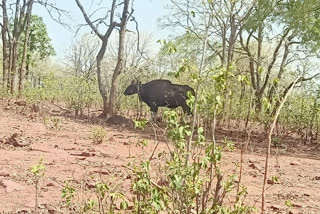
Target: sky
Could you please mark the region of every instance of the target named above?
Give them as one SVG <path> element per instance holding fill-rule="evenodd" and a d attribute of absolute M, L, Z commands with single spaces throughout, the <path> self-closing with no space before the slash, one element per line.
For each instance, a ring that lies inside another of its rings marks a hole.
<path fill-rule="evenodd" d="M 57 61 L 63 60 L 65 54 L 69 47 L 70 47 L 75 36 L 75 32 L 79 24 L 85 24 L 85 21 L 81 13 L 74 0 L 56 0 L 56 6 L 69 12 L 69 17 L 64 17 L 63 21 L 71 26 L 71 30 L 59 24 L 51 18 L 46 9 L 39 5 L 34 5 L 33 13 L 42 17 L 46 25 L 49 36 L 52 40 L 52 43 L 56 51 L 56 56 L 53 58 Z M 134 0 L 134 6 L 135 10 L 134 15 L 139 25 L 139 31 L 151 33 L 153 38 L 153 43 L 160 39 L 165 39 L 168 35 L 170 31 L 160 28 L 158 19 L 166 14 L 165 5 L 167 4 L 167 0 Z M 81 2 L 88 12 L 88 15 L 97 9 L 97 3 L 101 2 L 101 0 L 80 0 Z M 109 7 L 111 0 L 105 0 L 100 6 L 103 11 L 103 7 Z M 82 29 L 80 33 L 91 32 L 89 27 Z M 132 25 L 128 28 L 134 31 L 135 29 Z M 102 33 L 106 32 L 101 30 Z M 90 3 L 93 1 L 93 4 Z"/>

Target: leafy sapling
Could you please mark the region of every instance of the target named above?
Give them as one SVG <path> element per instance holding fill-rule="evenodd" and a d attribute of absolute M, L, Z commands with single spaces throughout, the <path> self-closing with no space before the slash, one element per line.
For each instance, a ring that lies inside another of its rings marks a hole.
<path fill-rule="evenodd" d="M 39 188 L 39 181 L 44 177 L 45 171 L 45 165 L 43 161 L 43 158 L 40 158 L 39 162 L 36 164 L 32 166 L 30 170 L 33 176 L 33 179 L 35 187 L 36 192 L 35 197 L 35 213 L 37 213 L 38 204 Z"/>

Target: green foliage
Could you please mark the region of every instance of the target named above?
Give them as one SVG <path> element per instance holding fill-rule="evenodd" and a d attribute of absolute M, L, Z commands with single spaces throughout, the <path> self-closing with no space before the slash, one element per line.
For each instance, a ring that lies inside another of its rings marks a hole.
<path fill-rule="evenodd" d="M 320 25 L 319 21 L 320 17 L 320 2 L 316 0 L 303 0 L 301 1 L 289 1 L 284 4 L 282 8 L 287 12 L 279 15 L 283 15 L 281 21 L 287 23 L 290 27 L 294 29 L 302 39 L 303 43 L 310 47 L 314 50 L 319 50 L 320 46 Z"/>
<path fill-rule="evenodd" d="M 94 144 L 101 144 L 104 140 L 107 134 L 107 133 L 103 127 L 94 127 L 91 132 L 92 134 L 92 136 L 91 137 Z"/>
<path fill-rule="evenodd" d="M 32 166 L 30 170 L 33 175 L 34 175 L 37 180 L 41 177 L 43 177 L 45 172 L 45 165 L 43 161 L 43 158 L 41 158 L 39 162 L 36 164 Z"/>
<path fill-rule="evenodd" d="M 139 139 L 136 144 L 137 147 L 144 147 L 148 146 L 149 143 L 148 140 L 144 139 Z"/>
<path fill-rule="evenodd" d="M 285 204 L 288 208 L 292 208 L 293 204 L 292 206 L 292 201 L 291 200 L 287 200 L 286 199 Z"/>
<path fill-rule="evenodd" d="M 145 129 L 147 124 L 148 124 L 149 121 L 147 120 L 138 120 L 134 121 L 135 125 L 135 128 L 140 129 Z"/>
<path fill-rule="evenodd" d="M 279 177 L 277 176 L 272 176 L 272 182 L 275 183 L 279 183 Z"/>
<path fill-rule="evenodd" d="M 64 96 L 69 107 L 73 109 L 74 109 L 76 115 L 81 114 L 83 114 L 84 109 L 87 108 L 91 107 L 98 95 L 97 96 L 97 91 L 96 80 L 94 79 L 87 79 L 83 77 L 79 77 L 75 76 L 67 79 L 64 85 L 65 89 L 64 90 Z"/>
<path fill-rule="evenodd" d="M 78 213 L 90 213 L 94 212 L 105 213 L 115 213 L 115 210 L 119 210 L 119 208 L 123 211 L 128 209 L 128 202 L 124 195 L 120 192 L 116 191 L 111 185 L 103 182 L 99 182 L 95 184 L 94 192 L 96 197 L 92 197 L 92 196 L 79 204 L 76 204 L 73 202 L 78 193 L 76 187 L 72 186 L 70 182 L 65 182 L 64 186 L 62 190 L 62 198 L 64 202 L 69 209 L 77 212 Z M 90 190 L 86 189 L 85 194 L 91 195 Z M 120 207 L 117 206 L 120 205 Z"/>
<path fill-rule="evenodd" d="M 40 101 L 62 102 L 66 103 L 68 108 L 74 110 L 76 116 L 84 114 L 85 109 L 89 109 L 93 105 L 101 102 L 101 99 L 98 93 L 97 83 L 95 79 L 87 79 L 84 77 L 78 76 L 74 76 L 58 77 L 54 72 L 50 72 L 43 77 L 42 87 L 38 88 L 32 87 L 32 83 L 27 81 L 26 86 L 24 91 L 24 95 L 30 103 L 34 103 Z"/>
<path fill-rule="evenodd" d="M 273 137 L 272 138 L 272 142 L 273 146 L 277 146 L 281 144 L 280 139 L 279 137 L 275 136 Z"/>
<path fill-rule="evenodd" d="M 159 211 L 163 210 L 166 202 L 166 197 L 162 190 L 152 185 L 150 175 L 150 162 L 148 161 L 139 165 L 140 166 L 133 165 L 134 169 L 133 168 L 134 176 L 132 188 L 134 193 L 136 197 L 134 204 L 134 213 L 159 213 Z"/>
<path fill-rule="evenodd" d="M 27 64 L 31 64 L 31 65 L 35 64 L 38 60 L 43 60 L 51 56 L 55 55 L 55 51 L 51 43 L 51 39 L 49 38 L 46 26 L 44 22 L 43 21 L 42 17 L 36 15 L 32 15 L 31 20 L 30 27 L 30 31 L 29 44 L 27 54 Z M 23 45 L 23 40 L 22 43 Z"/>
<path fill-rule="evenodd" d="M 170 154 L 170 158 L 165 160 L 166 164 L 162 166 L 157 174 L 158 182 L 153 181 L 151 174 L 151 162 L 147 161 L 140 164 L 131 163 L 133 174 L 132 188 L 135 196 L 134 209 L 134 213 L 151 213 L 168 212 L 172 211 L 182 213 L 210 213 L 214 212 L 219 213 L 249 213 L 253 212 L 254 208 L 243 204 L 243 200 L 247 194 L 245 187 L 238 194 L 239 198 L 232 208 L 224 207 L 223 202 L 224 197 L 235 188 L 236 175 L 230 175 L 224 182 L 222 170 L 219 166 L 222 158 L 223 150 L 234 150 L 233 142 L 226 140 L 219 147 L 212 143 L 206 143 L 203 128 L 199 127 L 197 130 L 197 136 L 196 140 L 192 145 L 191 154 L 196 156 L 190 163 L 187 159 L 188 156 L 186 152 L 187 139 L 191 134 L 191 128 L 187 125 L 182 125 L 177 122 L 178 116 L 175 111 L 166 111 L 164 116 L 168 125 L 168 136 L 173 144 L 173 150 Z M 212 184 L 213 178 L 222 183 L 222 188 L 216 186 L 216 190 Z M 202 148 L 206 152 L 202 155 L 193 153 L 195 148 Z M 214 192 L 221 191 L 222 197 L 216 198 Z M 205 203 L 200 202 L 205 199 Z"/>
<path fill-rule="evenodd" d="M 91 199 L 87 200 L 89 201 L 86 201 L 81 210 L 85 213 L 90 211 L 94 211 L 93 210 L 95 207 L 97 203 L 95 200 Z"/>
<path fill-rule="evenodd" d="M 175 44 L 173 42 L 164 40 L 158 40 L 158 43 L 162 44 L 164 49 L 166 50 L 168 54 L 174 54 L 177 50 Z"/>
<path fill-rule="evenodd" d="M 33 180 L 35 187 L 35 213 L 37 213 L 38 205 L 39 186 L 39 183 L 40 179 L 44 177 L 45 173 L 45 163 L 43 162 L 43 158 L 40 158 L 39 162 L 36 164 L 32 166 L 30 170 L 33 176 L 34 176 Z"/>
<path fill-rule="evenodd" d="M 75 196 L 76 190 L 73 186 L 70 185 L 70 182 L 65 182 L 64 187 L 63 185 L 62 193 L 61 191 L 62 195 L 61 196 L 65 203 L 66 203 L 67 207 L 70 207 Z"/>

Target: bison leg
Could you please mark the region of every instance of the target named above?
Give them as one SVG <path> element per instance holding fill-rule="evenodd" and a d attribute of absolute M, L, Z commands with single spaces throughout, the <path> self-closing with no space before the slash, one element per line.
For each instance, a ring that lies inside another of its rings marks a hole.
<path fill-rule="evenodd" d="M 152 121 L 156 121 L 156 119 L 158 108 L 156 105 L 152 105 L 151 107 L 150 105 L 151 114 L 151 116 L 150 120 Z"/>
<path fill-rule="evenodd" d="M 151 116 L 150 121 L 153 121 L 151 122 L 156 121 L 157 112 L 152 112 L 151 110 Z"/>
<path fill-rule="evenodd" d="M 191 108 L 185 103 L 180 107 L 182 107 L 184 114 L 192 115 Z"/>

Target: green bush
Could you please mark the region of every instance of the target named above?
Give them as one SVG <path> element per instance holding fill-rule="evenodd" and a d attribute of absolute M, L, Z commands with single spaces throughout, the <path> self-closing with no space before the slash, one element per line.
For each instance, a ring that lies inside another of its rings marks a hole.
<path fill-rule="evenodd" d="M 238 214 L 252 213 L 256 208 L 244 204 L 243 201 L 247 194 L 246 189 L 238 192 L 237 201 L 231 204 L 223 202 L 229 193 L 236 188 L 236 175 L 230 175 L 225 178 L 221 167 L 220 166 L 224 150 L 233 150 L 233 144 L 229 141 L 225 141 L 222 145 L 218 146 L 213 143 L 205 143 L 205 139 L 202 128 L 198 128 L 196 140 L 192 143 L 191 150 L 188 152 L 188 138 L 191 134 L 191 128 L 187 125 L 180 125 L 177 121 L 177 113 L 174 111 L 168 111 L 164 114 L 168 124 L 168 135 L 173 144 L 173 150 L 170 154 L 170 157 L 164 160 L 166 164 L 161 166 L 156 178 L 153 178 L 151 166 L 152 162 L 148 161 L 137 164 L 131 164 L 134 174 L 132 188 L 135 196 L 134 203 L 134 213 L 158 213 L 162 211 L 166 213 L 240 213 Z M 205 151 L 203 155 L 199 149 Z"/>

